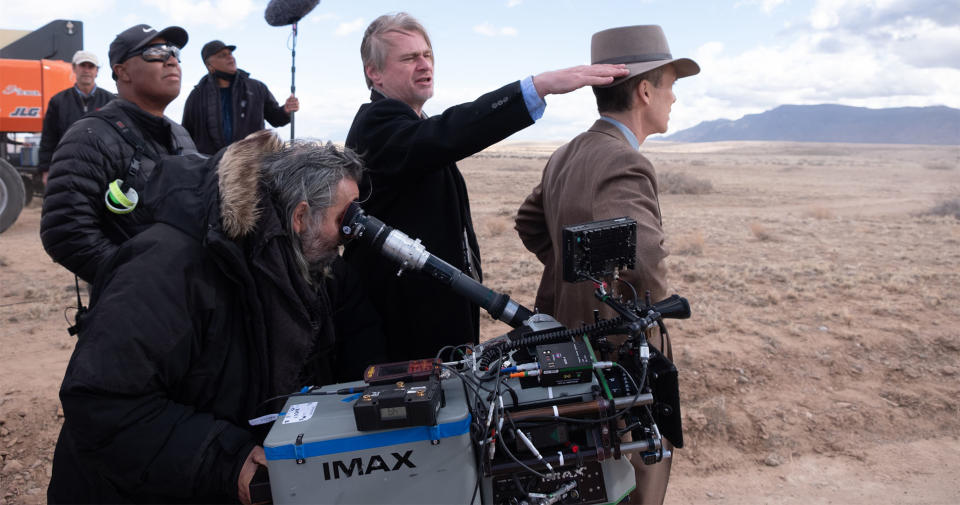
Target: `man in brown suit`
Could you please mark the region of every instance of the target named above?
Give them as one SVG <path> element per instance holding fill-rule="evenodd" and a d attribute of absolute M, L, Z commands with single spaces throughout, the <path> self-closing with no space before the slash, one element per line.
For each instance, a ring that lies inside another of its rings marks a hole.
<path fill-rule="evenodd" d="M 591 283 L 565 284 L 562 279 L 562 229 L 566 226 L 624 216 L 637 220 L 637 254 L 635 269 L 621 272 L 621 279 L 632 284 L 642 298 L 647 290 L 655 302 L 667 297 L 664 237 L 658 198 L 656 173 L 650 161 L 637 151 L 648 135 L 666 132 L 671 105 L 676 100 L 671 87 L 677 79 L 699 73 L 699 66 L 690 59 L 673 59 L 660 26 L 648 25 L 609 29 L 594 34 L 591 45 L 592 63 L 625 63 L 631 74 L 608 85 L 593 88 L 601 118 L 588 130 L 557 150 L 546 164 L 541 181 L 520 207 L 516 220 L 516 228 L 524 245 L 545 265 L 536 300 L 537 310 L 552 315 L 569 328 L 593 322 L 592 310 L 600 308 L 603 318 L 614 317 L 614 313 L 595 299 Z M 637 489 L 630 497 L 630 503 L 663 503 L 670 470 L 670 458 L 649 467 L 637 462 Z M 672 360 L 670 341 L 663 342 L 659 334 L 652 334 L 649 341 Z"/>

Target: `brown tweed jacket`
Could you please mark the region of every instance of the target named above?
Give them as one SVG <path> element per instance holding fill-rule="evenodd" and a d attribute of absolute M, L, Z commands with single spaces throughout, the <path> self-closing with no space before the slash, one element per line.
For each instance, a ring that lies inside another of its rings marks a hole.
<path fill-rule="evenodd" d="M 666 297 L 667 291 L 665 258 L 668 254 L 664 242 L 655 171 L 649 160 L 632 148 L 620 130 L 606 121 L 597 120 L 591 128 L 554 152 L 544 170 L 541 183 L 537 185 L 519 208 L 515 227 L 525 247 L 536 255 L 545 267 L 535 302 L 538 311 L 552 315 L 567 327 L 593 322 L 593 309 L 601 309 L 601 317 L 610 318 L 616 314 L 594 297 L 592 282 L 565 283 L 562 278 L 562 227 L 571 225 L 625 216 L 635 219 L 638 223 L 636 268 L 622 273 L 621 277 L 635 287 L 642 298 L 648 289 L 654 302 Z M 628 288 L 620 290 L 628 301 L 631 296 Z"/>

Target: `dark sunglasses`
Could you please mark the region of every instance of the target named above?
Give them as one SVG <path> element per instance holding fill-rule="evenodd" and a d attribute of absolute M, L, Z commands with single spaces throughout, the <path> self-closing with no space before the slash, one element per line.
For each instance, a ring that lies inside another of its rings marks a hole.
<path fill-rule="evenodd" d="M 180 63 L 180 48 L 174 45 L 166 43 L 159 43 L 146 46 L 131 52 L 126 56 L 125 60 L 138 55 L 144 60 L 148 62 L 166 62 L 172 56 L 176 58 Z"/>

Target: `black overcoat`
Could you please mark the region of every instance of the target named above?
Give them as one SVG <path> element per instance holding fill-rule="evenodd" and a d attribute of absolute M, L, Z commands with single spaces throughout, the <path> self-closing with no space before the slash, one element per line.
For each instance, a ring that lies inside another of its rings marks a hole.
<path fill-rule="evenodd" d="M 478 245 L 471 218 L 466 184 L 455 162 L 480 151 L 533 123 L 517 81 L 480 97 L 475 101 L 451 107 L 440 115 L 427 118 L 419 116 L 405 103 L 372 91 L 371 102 L 360 106 L 345 143 L 362 156 L 368 169 L 361 184 L 361 199 L 368 195 L 362 204 L 367 212 L 413 238 L 419 238 L 430 252 L 465 272 L 471 271 L 468 254 L 473 254 L 476 278 L 481 277 Z M 362 274 L 369 294 L 383 320 L 388 356 L 392 361 L 433 357 L 442 346 L 476 342 L 479 334 L 479 316 L 477 306 L 449 292 L 434 280 L 424 275 L 409 273 L 397 278 L 397 265 L 362 245 L 348 244 L 344 257 Z"/>

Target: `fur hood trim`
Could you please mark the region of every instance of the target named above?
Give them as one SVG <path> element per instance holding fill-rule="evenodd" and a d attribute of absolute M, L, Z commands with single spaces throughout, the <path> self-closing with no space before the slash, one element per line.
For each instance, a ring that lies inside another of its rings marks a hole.
<path fill-rule="evenodd" d="M 260 215 L 259 197 L 259 183 L 261 168 L 261 161 L 265 155 L 281 150 L 283 145 L 276 134 L 269 130 L 262 130 L 249 135 L 244 139 L 228 146 L 217 167 L 219 182 L 221 220 L 224 232 L 232 239 L 241 237 L 252 231 L 255 227 Z"/>

